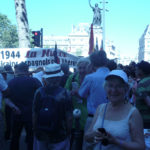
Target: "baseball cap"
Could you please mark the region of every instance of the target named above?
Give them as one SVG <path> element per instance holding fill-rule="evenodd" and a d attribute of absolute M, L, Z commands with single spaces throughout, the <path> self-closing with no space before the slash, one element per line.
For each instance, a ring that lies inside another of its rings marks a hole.
<path fill-rule="evenodd" d="M 106 76 L 105 80 L 107 80 L 109 77 L 114 76 L 121 78 L 127 85 L 128 83 L 128 78 L 126 73 L 122 70 L 113 70 Z"/>

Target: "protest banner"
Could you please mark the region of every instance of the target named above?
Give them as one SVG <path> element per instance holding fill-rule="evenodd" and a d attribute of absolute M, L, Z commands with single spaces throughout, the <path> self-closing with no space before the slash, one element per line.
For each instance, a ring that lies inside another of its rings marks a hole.
<path fill-rule="evenodd" d="M 3 48 L 5 49 L 0 49 L 0 66 L 3 66 L 7 64 L 11 65 L 13 67 L 21 62 L 25 62 L 31 68 L 35 68 L 47 65 L 53 63 L 54 63 L 54 48 L 19 48 Z M 69 66 L 74 68 L 76 65 L 78 59 L 79 58 L 75 56 L 63 51 L 59 49 L 57 49 L 57 54 L 60 64 L 63 63 L 68 63 Z"/>

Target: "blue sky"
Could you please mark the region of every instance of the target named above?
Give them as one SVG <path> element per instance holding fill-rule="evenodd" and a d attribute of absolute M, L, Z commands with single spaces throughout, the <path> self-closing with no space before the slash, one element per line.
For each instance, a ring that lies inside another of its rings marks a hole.
<path fill-rule="evenodd" d="M 106 13 L 106 39 L 112 40 L 115 44 L 121 55 L 133 56 L 137 54 L 138 50 L 138 42 L 147 25 L 150 24 L 150 18 L 149 20 L 150 11 L 149 6 L 150 8 L 150 0 L 107 0 L 109 4 L 106 4 L 106 8 L 110 11 Z M 28 17 L 29 25 L 30 29 L 35 30 L 40 30 L 42 27 L 44 31 L 44 35 L 67 35 L 71 32 L 72 24 L 76 25 L 80 23 L 92 23 L 93 14 L 92 10 L 89 6 L 88 0 L 26 0 L 26 5 Z M 0 0 L 0 13 L 7 15 L 13 24 L 16 24 L 15 9 L 14 0 Z M 98 2 L 100 7 L 102 8 L 102 4 L 99 3 L 99 0 L 91 0 L 92 5 Z"/>

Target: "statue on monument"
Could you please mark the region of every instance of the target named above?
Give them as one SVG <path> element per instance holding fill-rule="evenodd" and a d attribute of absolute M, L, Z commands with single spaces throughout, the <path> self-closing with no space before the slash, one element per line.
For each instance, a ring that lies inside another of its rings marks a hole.
<path fill-rule="evenodd" d="M 96 3 L 94 8 L 91 4 L 91 0 L 89 0 L 89 4 L 92 9 L 94 13 L 93 20 L 93 25 L 97 25 L 100 26 L 101 24 L 101 10 L 103 10 L 99 8 L 97 3 Z"/>

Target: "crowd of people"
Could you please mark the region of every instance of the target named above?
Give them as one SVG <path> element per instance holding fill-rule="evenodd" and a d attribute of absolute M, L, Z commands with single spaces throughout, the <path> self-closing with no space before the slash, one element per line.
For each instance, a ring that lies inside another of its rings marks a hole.
<path fill-rule="evenodd" d="M 79 150 L 145 150 L 146 148 L 144 137 L 144 129 L 150 129 L 150 63 L 146 61 L 142 61 L 138 63 L 132 62 L 128 65 L 117 64 L 114 60 L 109 60 L 104 50 L 93 52 L 89 57 L 81 58 L 78 60 L 75 72 L 70 72 L 68 64 L 50 64 L 44 67 L 40 67 L 33 71 L 29 71 L 29 66 L 23 62 L 16 65 L 13 69 L 10 65 L 2 66 L 0 68 L 0 149 L 5 150 L 6 141 L 10 141 L 9 150 L 19 150 L 19 144 L 22 131 L 24 128 L 26 133 L 25 142 L 27 146 L 27 150 L 75 150 L 77 146 Z M 78 130 L 80 134 L 77 137 L 77 132 Z"/>

